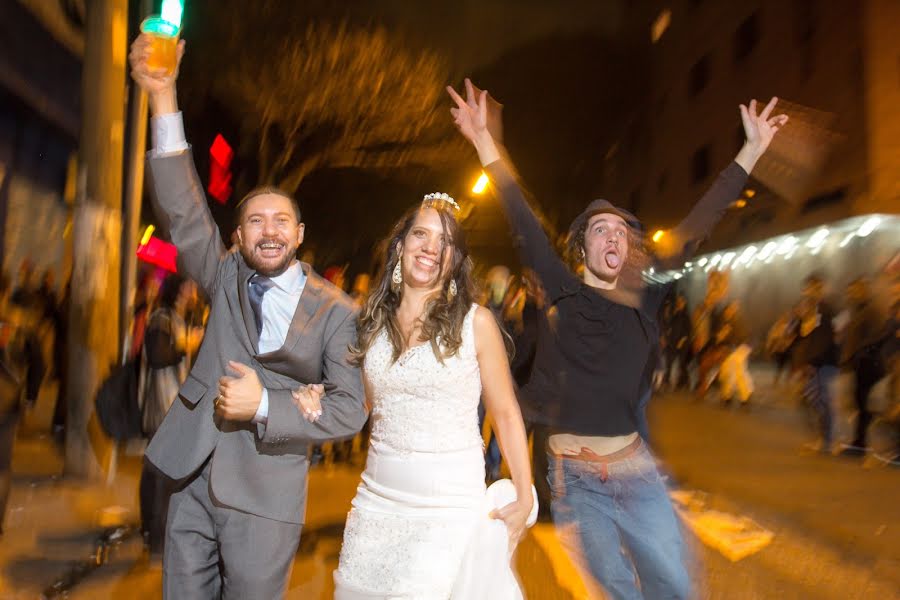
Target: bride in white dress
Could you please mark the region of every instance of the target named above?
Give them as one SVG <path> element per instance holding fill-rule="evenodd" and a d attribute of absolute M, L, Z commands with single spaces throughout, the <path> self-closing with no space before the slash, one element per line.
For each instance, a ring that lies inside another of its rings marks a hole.
<path fill-rule="evenodd" d="M 472 266 L 456 216 L 458 205 L 446 195 L 430 194 L 398 222 L 386 244 L 382 273 L 360 316 L 358 346 L 355 352 L 363 369 L 372 415 L 370 447 L 366 467 L 347 521 L 339 566 L 334 576 L 336 599 L 513 599 L 523 597 L 510 566 L 511 553 L 536 513 L 524 424 L 517 403 L 502 334 L 490 311 L 473 303 Z M 510 467 L 512 481 L 497 482 L 486 494 L 483 443 L 478 423 L 477 407 L 482 396 L 493 419 L 502 451 Z M 308 407 L 315 416 L 317 407 Z"/>

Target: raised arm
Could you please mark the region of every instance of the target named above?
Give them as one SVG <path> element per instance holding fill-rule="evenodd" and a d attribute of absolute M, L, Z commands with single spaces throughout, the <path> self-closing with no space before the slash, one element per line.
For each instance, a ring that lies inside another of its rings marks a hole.
<path fill-rule="evenodd" d="M 218 268 L 225 251 L 218 229 L 209 211 L 205 194 L 184 136 L 181 114 L 178 110 L 176 86 L 178 68 L 170 75 L 163 69 L 150 69 L 147 62 L 150 52 L 150 39 L 142 33 L 133 43 L 129 57 L 132 69 L 132 77 L 138 86 L 148 94 L 154 147 L 148 157 L 151 197 L 156 215 L 178 249 L 178 263 L 188 277 L 196 281 L 211 299 L 213 295 Z M 178 45 L 178 66 L 184 53 L 184 41 Z"/>
<path fill-rule="evenodd" d="M 751 99 L 749 106 L 740 105 L 740 112 L 746 138 L 745 143 L 733 161 L 722 171 L 709 189 L 694 206 L 690 212 L 676 227 L 661 238 L 655 249 L 660 266 L 664 268 L 676 268 L 696 252 L 698 247 L 724 215 L 730 205 L 739 195 L 759 158 L 763 155 L 777 132 L 789 120 L 786 115 L 770 116 L 777 102 L 777 98 L 773 97 L 761 113 L 757 114 L 757 102 Z"/>
<path fill-rule="evenodd" d="M 457 105 L 451 111 L 456 125 L 464 137 L 472 143 L 478 153 L 479 158 L 497 192 L 513 234 L 513 240 L 522 258 L 523 263 L 534 270 L 546 291 L 548 302 L 553 303 L 568 290 L 578 286 L 578 281 L 560 258 L 543 229 L 538 219 L 528 204 L 515 178 L 510 164 L 498 147 L 490 131 L 488 123 L 488 99 L 486 90 L 477 95 L 470 80 L 465 79 L 467 96 L 465 100 L 451 87 L 446 88 Z"/>

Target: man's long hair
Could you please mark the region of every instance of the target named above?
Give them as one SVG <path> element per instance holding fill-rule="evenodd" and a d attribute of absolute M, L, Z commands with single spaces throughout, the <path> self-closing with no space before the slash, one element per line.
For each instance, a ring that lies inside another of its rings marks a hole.
<path fill-rule="evenodd" d="M 438 212 L 443 227 L 444 239 L 450 240 L 452 256 L 445 274 L 442 248 L 438 276 L 441 286 L 427 302 L 418 341 L 430 343 L 432 350 L 439 361 L 457 354 L 462 343 L 462 326 L 475 298 L 475 286 L 472 274 L 473 265 L 468 253 L 464 232 L 453 214 L 446 207 L 429 206 Z M 394 226 L 390 234 L 380 245 L 376 256 L 384 256 L 374 281 L 376 282 L 365 303 L 357 322 L 358 344 L 351 348 L 352 361 L 361 366 L 368 351 L 382 330 L 386 331 L 393 349 L 392 360 L 396 361 L 404 350 L 405 342 L 397 320 L 397 311 L 400 305 L 402 286 L 393 285 L 391 277 L 400 257 L 399 250 L 420 211 L 426 207 L 417 205 L 406 212 Z M 448 292 L 451 280 L 456 283 L 457 293 L 451 297 Z"/>

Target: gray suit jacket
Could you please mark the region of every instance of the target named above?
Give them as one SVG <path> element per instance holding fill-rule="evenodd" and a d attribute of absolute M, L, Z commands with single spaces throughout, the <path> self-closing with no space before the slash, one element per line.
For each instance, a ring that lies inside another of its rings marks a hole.
<path fill-rule="evenodd" d="M 285 522 L 302 523 L 308 467 L 307 452 L 310 443 L 351 436 L 365 423 L 364 393 L 359 370 L 348 364 L 348 345 L 355 341 L 355 313 L 349 298 L 303 263 L 302 267 L 308 278 L 284 344 L 278 351 L 258 353 L 258 336 L 247 293 L 249 279 L 254 273 L 236 250 L 226 252 L 210 211 L 189 150 L 176 155 L 148 158 L 151 194 L 157 216 L 178 249 L 179 271 L 199 283 L 212 303 L 206 334 L 193 368 L 147 450 L 148 459 L 171 478 L 184 479 L 197 472 L 212 453 L 210 481 L 212 495 L 222 504 L 242 511 Z M 270 398 L 267 426 L 223 420 L 214 413 L 213 403 L 229 359 L 254 367 Z M 310 383 L 324 383 L 326 394 L 322 401 L 324 415 L 315 423 L 306 422 L 292 402 L 291 390 Z"/>

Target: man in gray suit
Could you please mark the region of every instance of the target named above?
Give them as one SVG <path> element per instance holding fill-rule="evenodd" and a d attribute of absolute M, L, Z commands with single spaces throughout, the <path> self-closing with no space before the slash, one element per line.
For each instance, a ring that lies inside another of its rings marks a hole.
<path fill-rule="evenodd" d="M 156 214 L 178 248 L 178 269 L 201 285 L 212 305 L 206 335 L 192 370 L 148 448 L 147 459 L 180 484 L 170 501 L 164 552 L 164 598 L 272 599 L 283 596 L 300 536 L 306 493 L 308 463 L 306 454 L 309 444 L 354 435 L 367 419 L 359 370 L 347 364 L 348 346 L 355 341 L 355 313 L 349 298 L 294 257 L 305 233 L 296 201 L 282 192 L 266 187 L 250 193 L 239 206 L 238 245 L 227 253 L 212 217 L 184 135 L 175 89 L 176 73 L 148 69 L 149 41 L 143 34 L 134 42 L 130 56 L 134 81 L 148 92 L 151 107 L 154 147 L 147 162 Z M 302 393 L 321 408 L 302 415 L 297 400 Z"/>

